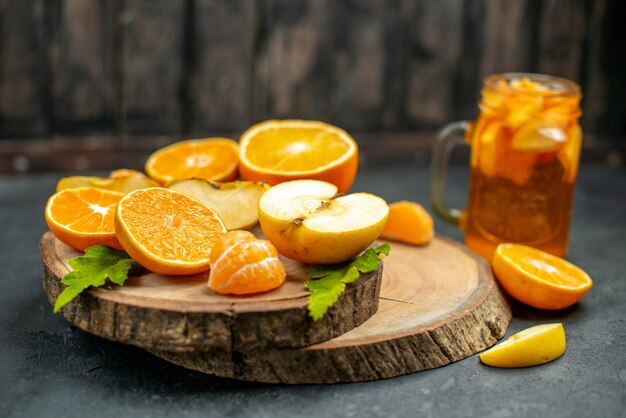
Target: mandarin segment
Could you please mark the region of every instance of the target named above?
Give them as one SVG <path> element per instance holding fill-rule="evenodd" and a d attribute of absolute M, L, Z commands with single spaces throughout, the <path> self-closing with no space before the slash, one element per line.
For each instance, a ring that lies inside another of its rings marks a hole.
<path fill-rule="evenodd" d="M 276 288 L 283 284 L 286 278 L 286 271 L 283 263 L 279 260 L 277 250 L 269 241 L 257 239 L 250 233 L 246 231 L 230 231 L 220 237 L 215 246 L 211 258 L 213 262 L 209 278 L 208 286 L 217 293 L 224 294 L 244 295 L 265 292 Z"/>
<path fill-rule="evenodd" d="M 145 169 L 150 178 L 163 185 L 175 180 L 194 178 L 216 181 L 231 181 L 236 179 L 238 163 L 238 146 L 235 141 L 225 138 L 209 138 L 181 141 L 160 149 L 153 153 L 146 162 Z"/>
<path fill-rule="evenodd" d="M 229 231 L 220 237 L 220 239 L 216 240 L 210 256 L 210 261 L 212 265 L 216 262 L 218 257 L 222 254 L 230 247 L 240 242 L 255 240 L 256 239 L 255 235 L 248 231 L 240 230 L 232 230 L 234 231 Z"/>
<path fill-rule="evenodd" d="M 82 251 L 92 246 L 101 244 L 120 249 L 121 246 L 116 237 L 114 225 L 114 214 L 116 205 L 124 194 L 92 187 L 80 187 L 61 190 L 49 198 L 45 211 L 45 219 L 50 229 L 57 238 L 67 245 L 77 250 Z"/>
<path fill-rule="evenodd" d="M 389 204 L 389 216 L 385 226 L 380 235 L 381 238 L 394 240 L 414 245 L 425 245 L 431 242 L 434 237 L 434 223 L 432 218 L 426 210 L 418 203 L 407 201 L 401 201 Z"/>
<path fill-rule="evenodd" d="M 240 172 L 243 180 L 264 181 L 272 185 L 291 180 L 302 179 L 312 179 L 326 181 L 336 185 L 341 193 L 347 192 L 355 179 L 358 163 L 358 147 L 353 138 L 345 131 L 329 124 L 316 121 L 294 120 L 270 120 L 252 126 L 240 138 Z"/>
<path fill-rule="evenodd" d="M 196 200 L 176 192 L 161 188 L 151 188 L 133 191 L 122 198 L 119 203 L 115 215 L 115 228 L 119 240 L 125 250 L 143 266 L 156 273 L 179 275 L 198 273 L 210 269 L 210 256 L 215 240 L 226 231 L 221 220 L 213 210 Z"/>
<path fill-rule="evenodd" d="M 592 286 L 592 280 L 582 269 L 561 258 L 534 248 L 517 244 L 500 244 L 496 249 L 493 257 L 492 264 L 496 277 L 504 289 L 514 298 L 530 306 L 541 309 L 556 310 L 567 308 L 582 299 Z"/>

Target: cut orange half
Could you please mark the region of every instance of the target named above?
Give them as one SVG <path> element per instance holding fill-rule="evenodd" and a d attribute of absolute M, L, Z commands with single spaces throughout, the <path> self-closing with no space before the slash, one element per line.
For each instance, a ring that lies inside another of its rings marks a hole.
<path fill-rule="evenodd" d="M 235 141 L 225 138 L 209 138 L 181 141 L 158 150 L 151 155 L 146 162 L 145 169 L 148 176 L 163 186 L 171 181 L 191 178 L 197 178 L 215 181 L 231 181 L 237 178 L 238 152 L 238 147 Z"/>
<path fill-rule="evenodd" d="M 126 195 L 120 200 L 115 213 L 115 228 L 119 241 L 131 257 L 150 270 L 156 273 L 178 275 L 192 274 L 210 269 L 210 255 L 215 242 L 226 230 L 221 220 L 213 210 L 196 200 L 176 192 L 162 188 L 149 188 L 136 190 Z"/>
<path fill-rule="evenodd" d="M 347 192 L 351 186 L 356 175 L 358 163 L 358 147 L 353 138 L 344 130 L 322 122 L 299 120 L 270 120 L 255 125 L 244 132 L 240 139 L 239 157 L 240 161 L 240 173 L 243 180 L 264 181 L 272 185 L 291 180 L 302 179 L 316 179 L 335 184 L 341 193 Z"/>
<path fill-rule="evenodd" d="M 45 210 L 45 219 L 50 229 L 57 238 L 67 245 L 77 250 L 82 251 L 92 246 L 102 244 L 117 248 L 122 248 L 116 237 L 114 226 L 114 217 L 115 207 L 124 194 L 93 187 L 78 187 L 80 188 L 65 189 L 58 192 L 49 198 Z"/>
<path fill-rule="evenodd" d="M 583 270 L 563 259 L 535 248 L 517 244 L 500 244 L 495 251 L 492 262 L 493 268 L 498 280 L 502 286 L 511 296 L 528 305 L 542 309 L 556 310 L 567 308 L 582 299 L 592 286 L 592 280 Z"/>

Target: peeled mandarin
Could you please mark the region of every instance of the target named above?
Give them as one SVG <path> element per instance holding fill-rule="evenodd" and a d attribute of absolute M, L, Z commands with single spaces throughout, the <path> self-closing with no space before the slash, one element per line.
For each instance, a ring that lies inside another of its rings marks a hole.
<path fill-rule="evenodd" d="M 197 273 L 208 270 L 211 264 L 210 257 L 215 242 L 226 230 L 220 218 L 212 209 L 198 201 L 176 192 L 163 188 L 148 188 L 133 191 L 121 198 L 115 210 L 115 231 L 120 242 L 128 254 L 143 266 L 156 273 L 176 275 L 184 275 Z"/>
<path fill-rule="evenodd" d="M 279 260 L 277 250 L 269 241 L 257 239 L 249 232 L 241 231 L 229 231 L 216 242 L 211 257 L 212 265 L 209 277 L 208 286 L 217 293 L 224 294 L 244 295 L 265 292 L 276 288 L 283 284 L 286 278 L 286 271 L 283 263 Z"/>

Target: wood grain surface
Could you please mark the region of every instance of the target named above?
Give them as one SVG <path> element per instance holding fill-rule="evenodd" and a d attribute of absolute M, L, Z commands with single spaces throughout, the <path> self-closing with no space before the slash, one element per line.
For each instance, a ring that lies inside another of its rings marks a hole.
<path fill-rule="evenodd" d="M 80 295 L 61 310 L 63 317 L 81 329 L 108 339 L 149 349 L 177 352 L 211 351 L 236 359 L 243 352 L 250 352 L 267 347 L 300 347 L 328 340 L 342 334 L 363 323 L 377 311 L 383 265 L 375 272 L 365 275 L 349 286 L 323 319 L 313 322 L 306 309 L 309 293 L 303 285 L 307 278 L 304 265 L 295 261 L 283 258 L 287 271 L 287 281 L 279 288 L 270 292 L 244 297 L 223 296 L 213 292 L 207 287 L 208 273 L 186 276 L 165 276 L 149 272 L 127 280 L 123 287 L 113 285 L 92 289 Z M 44 289 L 52 305 L 63 288 L 60 280 L 70 269 L 66 261 L 81 254 L 60 242 L 50 232 L 46 232 L 40 243 L 44 269 Z"/>
<path fill-rule="evenodd" d="M 163 135 L 211 135 L 242 131 L 252 123 L 269 118 L 299 117 L 326 120 L 351 131 L 432 129 L 459 118 L 474 118 L 478 111 L 476 103 L 484 76 L 503 71 L 543 72 L 571 78 L 581 84 L 584 95 L 583 127 L 590 133 L 610 136 L 625 133 L 626 55 L 622 46 L 625 30 L 626 2 L 619 0 L 446 0 L 342 1 L 320 0 L 187 0 L 178 2 L 123 0 L 82 2 L 77 0 L 0 1 L 0 138 L 41 137 L 72 134 Z"/>
<path fill-rule="evenodd" d="M 243 352 L 237 358 L 216 350 L 199 353 L 176 353 L 150 350 L 159 357 L 188 368 L 225 377 L 263 382 L 297 384 L 351 382 L 387 378 L 442 366 L 477 353 L 492 345 L 503 336 L 511 318 L 511 309 L 495 282 L 487 262 L 452 240 L 438 237 L 427 247 L 415 247 L 392 242 L 391 254 L 385 260 L 379 310 L 373 317 L 359 327 L 331 340 L 299 349 L 275 349 L 269 348 Z"/>

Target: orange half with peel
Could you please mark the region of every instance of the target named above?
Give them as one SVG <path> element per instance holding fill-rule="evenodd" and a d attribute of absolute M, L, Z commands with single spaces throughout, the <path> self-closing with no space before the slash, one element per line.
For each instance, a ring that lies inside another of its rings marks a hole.
<path fill-rule="evenodd" d="M 115 213 L 115 229 L 119 241 L 132 258 L 148 269 L 156 273 L 176 275 L 192 274 L 208 270 L 210 266 L 210 256 L 214 243 L 226 230 L 221 220 L 213 210 L 196 200 L 176 192 L 162 188 L 149 188 L 136 190 L 126 195 L 120 200 Z"/>
<path fill-rule="evenodd" d="M 518 244 L 507 243 L 498 245 L 492 260 L 492 266 L 499 282 L 506 291 L 514 298 L 532 307 L 550 310 L 557 310 L 566 308 L 581 300 L 592 286 L 592 281 L 588 274 L 578 267 L 561 258 L 534 248 Z"/>
<path fill-rule="evenodd" d="M 107 245 L 118 249 L 122 248 L 116 237 L 114 226 L 114 215 L 116 205 L 124 195 L 120 193 L 93 187 L 81 187 L 61 190 L 50 197 L 45 208 L 45 219 L 50 229 L 57 238 L 67 245 L 77 250 L 82 251 L 94 245 Z"/>
<path fill-rule="evenodd" d="M 149 177 L 161 185 L 165 185 L 171 181 L 192 178 L 197 178 L 215 181 L 231 181 L 236 179 L 238 162 L 238 147 L 235 141 L 225 138 L 207 138 L 181 141 L 162 148 L 150 155 L 145 166 L 145 170 Z"/>
<path fill-rule="evenodd" d="M 355 178 L 358 164 L 358 147 L 353 138 L 344 130 L 322 122 L 302 120 L 269 120 L 250 127 L 241 137 L 239 147 L 240 173 L 243 180 L 264 181 L 272 185 L 287 181 L 299 179 L 312 179 L 325 181 L 336 185 L 340 193 L 348 192 Z"/>

